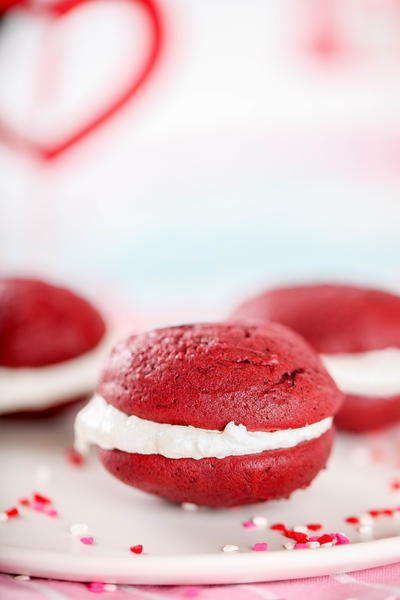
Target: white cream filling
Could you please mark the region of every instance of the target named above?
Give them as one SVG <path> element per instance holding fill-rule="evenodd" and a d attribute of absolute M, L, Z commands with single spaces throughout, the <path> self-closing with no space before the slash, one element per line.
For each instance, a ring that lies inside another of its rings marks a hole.
<path fill-rule="evenodd" d="M 75 421 L 75 449 L 85 455 L 91 443 L 108 450 L 116 449 L 129 453 L 137 453 L 145 455 L 158 454 L 174 459 L 185 458 L 200 459 L 208 457 L 223 458 L 230 456 L 253 454 L 265 451 L 292 447 L 309 440 L 319 437 L 332 426 L 332 417 L 328 417 L 318 422 L 298 428 L 268 432 L 251 432 L 242 424 L 237 425 L 232 421 L 228 423 L 223 431 L 203 429 L 191 426 L 184 426 L 159 423 L 128 415 L 109 404 L 99 395 L 95 395 L 78 414 Z"/>
<path fill-rule="evenodd" d="M 388 348 L 381 350 L 377 350 L 358 353 L 347 353 L 328 355 L 321 355 L 322 361 L 340 389 L 347 394 L 384 397 L 400 394 L 400 348 Z"/>
<path fill-rule="evenodd" d="M 14 368 L 0 367 L 0 414 L 22 410 L 39 409 L 47 408 L 56 404 L 60 401 L 74 398 L 88 393 L 94 388 L 102 362 L 116 338 L 107 333 L 94 349 L 75 358 L 52 365 L 41 367 L 20 367 Z"/>

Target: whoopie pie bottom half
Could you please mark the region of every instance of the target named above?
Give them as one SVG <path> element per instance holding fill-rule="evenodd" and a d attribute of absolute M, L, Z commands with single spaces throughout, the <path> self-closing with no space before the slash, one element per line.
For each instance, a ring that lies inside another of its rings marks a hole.
<path fill-rule="evenodd" d="M 2 418 L 13 419 L 44 419 L 56 417 L 63 413 L 70 408 L 76 407 L 76 410 L 80 408 L 82 404 L 88 400 L 91 394 L 81 395 L 81 396 L 68 399 L 62 399 L 51 405 L 45 408 L 41 408 L 25 410 L 21 410 L 9 413 L 5 413 L 1 415 Z"/>
<path fill-rule="evenodd" d="M 325 467 L 332 446 L 334 430 L 331 428 L 319 437 L 290 448 L 238 456 L 230 456 L 222 459 L 214 458 L 205 458 L 197 460 L 189 458 L 172 459 L 159 455 L 130 454 L 119 450 L 111 450 L 97 449 L 98 457 L 109 472 L 125 483 L 149 493 L 158 495 L 174 503 L 191 502 L 200 506 L 217 507 L 228 507 L 288 497 L 296 489 L 308 487 L 319 471 Z"/>
<path fill-rule="evenodd" d="M 335 418 L 335 423 L 342 429 L 358 433 L 366 432 L 388 426 L 400 421 L 400 395 L 389 397 L 368 397 L 357 395 L 346 395 L 344 404 Z"/>

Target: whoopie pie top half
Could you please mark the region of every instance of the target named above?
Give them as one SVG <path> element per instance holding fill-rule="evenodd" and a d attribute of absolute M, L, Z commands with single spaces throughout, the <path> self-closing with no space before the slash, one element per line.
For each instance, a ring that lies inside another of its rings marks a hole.
<path fill-rule="evenodd" d="M 93 349 L 100 341 L 105 332 L 105 324 L 102 317 L 90 303 L 67 289 L 55 286 L 39 280 L 18 278 L 2 278 L 0 282 L 0 367 L 40 367 L 55 364 L 78 356 Z"/>
<path fill-rule="evenodd" d="M 301 427 L 334 415 L 340 407 L 342 396 L 316 354 L 307 343 L 296 334 L 279 324 L 247 325 L 236 323 L 201 323 L 160 329 L 127 338 L 114 348 L 105 363 L 96 390 L 107 402 L 128 415 L 135 415 L 147 420 L 175 425 L 189 425 L 200 428 L 222 430 L 231 421 L 244 425 L 251 431 L 265 431 Z"/>
<path fill-rule="evenodd" d="M 330 285 L 326 284 L 278 288 L 263 293 L 239 306 L 233 314 L 232 318 L 253 322 L 276 321 L 289 327 L 304 337 L 317 352 L 327 354 L 362 352 L 400 346 L 400 296 L 379 290 L 342 285 Z"/>

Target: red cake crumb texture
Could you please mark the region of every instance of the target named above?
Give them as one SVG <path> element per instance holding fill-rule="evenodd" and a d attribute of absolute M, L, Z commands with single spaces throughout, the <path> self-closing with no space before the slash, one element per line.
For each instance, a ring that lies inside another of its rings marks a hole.
<path fill-rule="evenodd" d="M 105 323 L 95 308 L 88 302 L 67 289 L 55 286 L 39 280 L 32 279 L 2 278 L 0 282 L 0 365 L 6 367 L 38 367 L 50 365 L 74 358 L 93 349 L 100 341 L 105 333 Z"/>

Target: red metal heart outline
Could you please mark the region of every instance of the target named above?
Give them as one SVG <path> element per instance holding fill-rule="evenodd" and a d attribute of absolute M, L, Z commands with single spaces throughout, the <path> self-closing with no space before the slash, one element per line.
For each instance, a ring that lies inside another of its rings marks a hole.
<path fill-rule="evenodd" d="M 99 114 L 88 120 L 85 124 L 62 141 L 48 146 L 39 144 L 20 134 L 0 119 L 0 140 L 17 149 L 27 151 L 46 161 L 52 160 L 78 143 L 102 125 L 128 103 L 147 80 L 159 59 L 164 39 L 163 24 L 159 8 L 154 0 L 128 0 L 133 4 L 142 6 L 145 11 L 151 31 L 147 54 L 139 71 L 130 82 L 125 90 L 110 102 Z M 56 21 L 83 4 L 98 0 L 62 0 L 56 3 L 43 6 L 33 4 L 27 0 L 8 0 L 0 2 L 0 13 L 11 6 L 17 6 L 25 10 L 50 14 Z"/>

